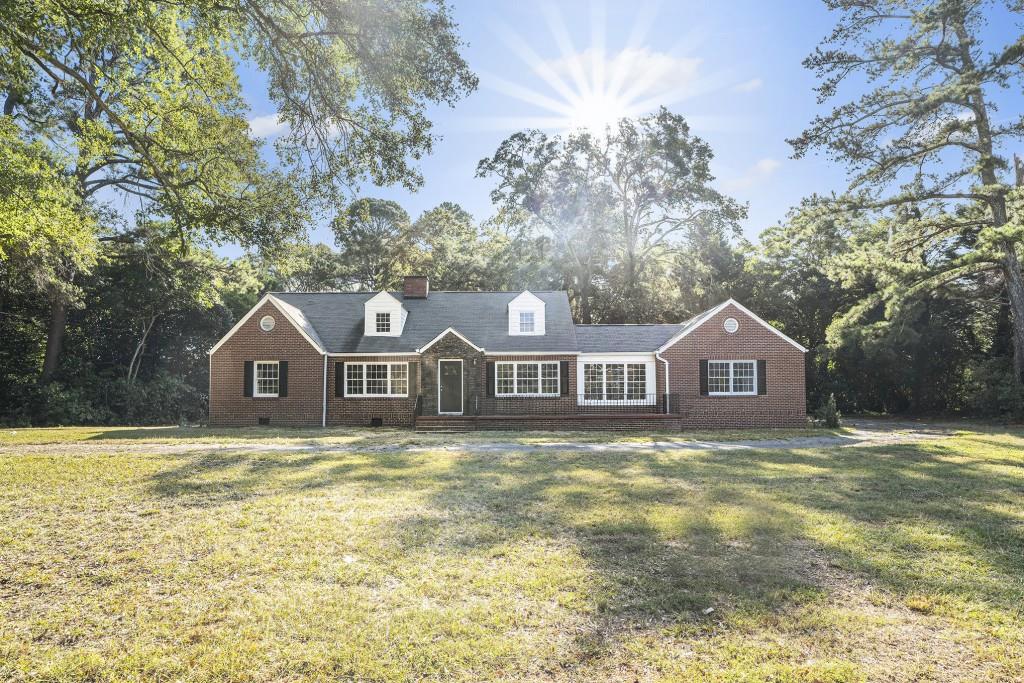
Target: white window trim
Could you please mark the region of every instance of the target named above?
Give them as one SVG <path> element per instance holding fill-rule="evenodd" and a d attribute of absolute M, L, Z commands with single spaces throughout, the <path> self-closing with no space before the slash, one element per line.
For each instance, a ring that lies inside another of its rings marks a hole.
<path fill-rule="evenodd" d="M 708 361 L 708 375 L 707 379 L 709 388 L 708 393 L 709 396 L 756 396 L 758 388 L 758 364 L 756 360 L 728 360 L 712 359 Z M 734 376 L 733 365 L 739 363 L 750 363 L 753 367 L 753 390 L 748 392 L 737 392 L 732 390 Z M 710 390 L 711 381 L 710 370 L 712 363 L 729 363 L 729 381 L 730 391 L 724 392 L 714 392 Z"/>
<path fill-rule="evenodd" d="M 496 361 L 494 377 L 494 395 L 499 398 L 514 397 L 557 397 L 561 395 L 561 362 L 557 361 Z M 524 393 L 518 391 L 519 378 L 517 369 L 521 365 L 536 365 L 538 373 L 537 377 L 538 387 L 538 392 Z M 514 365 L 513 376 L 514 393 L 502 393 L 498 391 L 498 368 L 502 365 Z M 555 365 L 557 372 L 557 390 L 553 393 L 542 392 L 543 380 L 541 366 L 546 364 Z"/>
<path fill-rule="evenodd" d="M 581 357 L 578 361 L 577 375 L 578 391 L 578 405 L 610 405 L 631 406 L 654 405 L 657 399 L 656 395 L 657 387 L 656 372 L 653 361 L 649 360 L 650 354 L 643 354 L 643 358 L 636 357 L 602 358 L 585 358 Z M 624 399 L 594 399 L 586 398 L 586 365 L 602 365 L 602 394 L 607 397 L 607 373 L 606 369 L 608 365 L 623 365 Z M 628 365 L 642 365 L 644 369 L 644 399 L 628 399 Z"/>
<path fill-rule="evenodd" d="M 344 362 L 343 393 L 345 398 L 403 398 L 409 396 L 408 390 L 410 379 L 407 362 L 356 362 L 358 363 Z M 365 393 L 366 389 L 367 378 L 366 365 L 384 365 L 388 366 L 387 377 L 387 385 L 388 393 Z M 406 373 L 406 393 L 392 393 L 391 366 L 404 366 L 407 368 Z M 362 366 L 362 388 L 364 393 L 350 393 L 348 385 L 348 374 L 350 366 Z"/>
<path fill-rule="evenodd" d="M 532 310 L 521 310 L 518 312 L 519 318 L 519 335 L 530 335 L 535 333 L 536 327 L 536 312 Z M 525 329 L 524 324 L 524 316 L 529 316 L 529 325 L 530 329 Z"/>
<path fill-rule="evenodd" d="M 392 328 L 392 313 L 389 311 L 376 311 L 374 314 L 375 318 L 374 323 L 376 333 L 382 335 L 390 335 Z M 382 322 L 386 322 L 387 329 L 383 330 L 379 329 Z M 381 316 L 385 316 L 385 320 L 381 320 Z"/>
<path fill-rule="evenodd" d="M 280 372 L 279 361 L 271 361 L 266 360 L 262 361 L 254 361 L 253 366 L 253 398 L 278 398 L 280 394 Z M 278 371 L 277 379 L 278 383 L 278 391 L 273 393 L 260 393 L 258 389 L 259 385 L 259 367 L 262 365 L 272 365 L 277 367 Z"/>

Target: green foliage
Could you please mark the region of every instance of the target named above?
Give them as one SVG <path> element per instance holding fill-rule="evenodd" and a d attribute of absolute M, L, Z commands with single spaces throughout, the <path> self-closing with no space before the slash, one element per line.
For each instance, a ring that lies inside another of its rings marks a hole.
<path fill-rule="evenodd" d="M 830 393 L 826 402 L 816 410 L 816 418 L 825 426 L 831 428 L 837 428 L 841 426 L 841 415 L 838 409 L 834 393 Z"/>
<path fill-rule="evenodd" d="M 583 130 L 551 138 L 538 131 L 516 133 L 503 142 L 492 158 L 482 159 L 476 175 L 497 177 L 498 185 L 491 195 L 495 204 L 510 214 L 527 216 L 536 230 L 550 238 L 558 268 L 583 322 L 599 319 L 610 322 L 649 322 L 678 307 L 678 301 L 679 285 L 672 286 L 672 264 L 688 244 L 697 251 L 712 243 L 728 253 L 728 243 L 738 235 L 738 221 L 745 216 L 745 208 L 713 188 L 710 165 L 713 153 L 707 142 L 692 134 L 684 118 L 661 108 L 657 113 L 635 119 L 623 119 L 599 136 Z M 595 311 L 595 281 L 604 283 L 604 311 Z"/>
<path fill-rule="evenodd" d="M 363 198 L 352 203 L 334 221 L 332 225 L 337 245 L 341 248 L 340 258 L 343 277 L 356 288 L 374 291 L 398 288 L 402 276 L 410 273 L 414 255 L 414 244 L 409 214 L 397 203 L 389 200 Z"/>
<path fill-rule="evenodd" d="M 42 292 L 69 299 L 76 298 L 78 291 L 73 282 L 75 275 L 89 272 L 96 260 L 98 245 L 95 237 L 97 216 L 84 208 L 71 180 L 60 173 L 61 158 L 41 142 L 24 140 L 12 117 L 0 115 L 0 274 L 10 289 L 26 294 Z"/>
<path fill-rule="evenodd" d="M 833 211 L 870 211 L 881 219 L 873 223 L 874 233 L 853 246 L 847 255 L 847 270 L 871 274 L 878 289 L 844 313 L 839 325 L 860 326 L 883 304 L 886 319 L 899 319 L 902 309 L 929 293 L 948 296 L 950 288 L 981 302 L 993 294 L 1007 299 L 1012 311 L 1014 373 L 1024 387 L 1024 281 L 1018 253 L 1024 243 L 1024 219 L 1021 215 L 1022 169 L 1013 178 L 1010 152 L 1024 133 L 1024 119 L 1000 115 L 991 100 L 995 90 L 1024 87 L 1020 40 L 999 46 L 986 43 L 987 12 L 997 5 L 1016 19 L 1024 12 L 1022 3 L 972 1 L 897 3 L 886 0 L 855 2 L 829 0 L 829 6 L 840 13 L 835 30 L 804 63 L 822 79 L 817 89 L 821 103 L 836 97 L 849 79 L 861 88 L 866 77 L 871 90 L 816 117 L 802 135 L 791 141 L 798 158 L 817 149 L 846 164 L 851 176 L 849 194 L 834 201 Z"/>
<path fill-rule="evenodd" d="M 966 412 L 985 417 L 1019 420 L 1024 420 L 1024 389 L 1014 380 L 1011 360 L 1006 356 L 978 360 L 967 368 L 965 380 L 966 390 L 966 403 L 964 407 Z"/>
<path fill-rule="evenodd" d="M 42 290 L 50 307 L 46 353 L 39 379 L 49 381 L 58 374 L 68 312 L 78 302 L 79 282 L 97 256 L 96 241 L 152 243 L 149 226 L 158 221 L 184 261 L 195 247 L 229 243 L 266 254 L 302 236 L 309 221 L 344 188 L 363 178 L 415 187 L 421 182 L 413 163 L 434 144 L 425 108 L 432 103 L 452 103 L 477 85 L 458 52 L 460 45 L 445 3 L 416 0 L 331 2 L 241 1 L 185 3 L 17 0 L 0 5 L 0 167 L 0 224 L 18 226 L 0 232 L 0 253 L 8 287 Z M 238 74 L 242 63 L 265 73 L 278 117 L 288 128 L 275 142 L 281 168 L 273 168 L 261 157 L 262 140 L 253 137 Z M 149 281 L 174 290 L 179 284 L 167 268 L 163 276 Z"/>

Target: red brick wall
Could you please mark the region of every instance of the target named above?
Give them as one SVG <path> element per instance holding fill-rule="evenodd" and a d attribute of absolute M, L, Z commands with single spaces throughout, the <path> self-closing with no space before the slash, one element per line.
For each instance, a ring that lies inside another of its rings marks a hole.
<path fill-rule="evenodd" d="M 259 418 L 269 418 L 271 425 L 320 425 L 322 414 L 323 357 L 295 328 L 273 304 L 266 302 L 210 357 L 210 388 L 209 417 L 211 425 L 224 426 L 244 426 L 258 424 Z M 288 361 L 288 396 L 277 398 L 256 398 L 244 396 L 244 362 L 260 360 Z M 264 315 L 272 315 L 277 323 L 272 331 L 264 332 L 258 325 Z"/>
<path fill-rule="evenodd" d="M 569 395 L 554 397 L 534 397 L 526 398 L 487 396 L 486 366 L 481 371 L 480 381 L 481 410 L 482 414 L 544 414 L 573 413 L 576 409 L 577 384 L 576 379 L 577 370 L 576 365 L 577 357 L 573 355 L 490 355 L 485 358 L 487 362 L 515 361 L 520 362 L 556 362 L 567 361 L 569 370 Z"/>
<path fill-rule="evenodd" d="M 670 364 L 671 393 L 679 397 L 684 428 L 802 426 L 806 424 L 805 354 L 730 304 L 700 327 L 661 354 Z M 701 396 L 699 381 L 701 359 L 710 360 L 766 360 L 766 395 L 754 396 Z M 739 330 L 731 335 L 724 330 L 722 322 L 731 316 L 739 322 Z"/>
<path fill-rule="evenodd" d="M 443 426 L 460 425 L 471 425 L 474 429 L 489 430 L 540 430 L 559 431 L 592 430 L 629 431 L 680 430 L 682 423 L 679 415 L 650 414 L 584 415 L 550 415 L 483 416 L 468 418 L 467 422 L 456 419 L 434 418 L 420 418 L 418 424 Z"/>
<path fill-rule="evenodd" d="M 412 426 L 415 407 L 416 393 L 421 381 L 420 372 L 419 357 L 413 354 L 406 356 L 349 356 L 329 358 L 328 379 L 328 402 L 327 425 L 340 425 L 368 426 L 374 418 L 381 418 L 383 426 Z M 336 396 L 336 366 L 344 362 L 367 363 L 384 363 L 405 362 L 415 361 L 410 377 L 409 397 L 352 397 Z"/>

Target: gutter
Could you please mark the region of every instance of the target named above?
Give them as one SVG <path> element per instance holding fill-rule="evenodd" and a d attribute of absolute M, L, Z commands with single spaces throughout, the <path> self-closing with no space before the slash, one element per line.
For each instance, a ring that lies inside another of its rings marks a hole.
<path fill-rule="evenodd" d="M 664 363 L 665 369 L 665 393 L 666 399 L 665 412 L 666 414 L 670 413 L 670 395 L 671 397 L 670 387 L 669 362 L 660 355 L 660 351 L 656 351 L 655 354 L 656 359 Z"/>
<path fill-rule="evenodd" d="M 322 427 L 326 428 L 327 398 L 327 383 L 328 361 L 328 354 L 324 353 L 323 357 L 324 361 L 323 368 L 323 391 L 322 414 Z"/>

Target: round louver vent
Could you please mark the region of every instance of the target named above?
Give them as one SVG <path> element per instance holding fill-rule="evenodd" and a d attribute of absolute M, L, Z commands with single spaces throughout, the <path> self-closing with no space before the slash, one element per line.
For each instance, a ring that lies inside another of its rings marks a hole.
<path fill-rule="evenodd" d="M 732 334 L 738 331 L 739 326 L 738 321 L 734 318 L 730 317 L 725 320 L 723 324 L 726 332 Z"/>
<path fill-rule="evenodd" d="M 268 332 L 274 329 L 276 323 L 274 317 L 268 315 L 261 318 L 260 322 L 260 326 L 262 330 Z"/>

